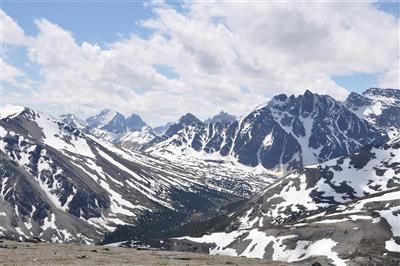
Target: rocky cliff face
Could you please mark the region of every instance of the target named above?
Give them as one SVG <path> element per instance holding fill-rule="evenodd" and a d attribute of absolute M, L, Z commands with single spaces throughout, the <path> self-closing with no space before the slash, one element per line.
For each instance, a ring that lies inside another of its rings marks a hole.
<path fill-rule="evenodd" d="M 191 115 L 189 120 L 185 115 L 182 121 L 170 127 L 166 134 L 146 147 L 146 151 L 155 154 L 180 154 L 197 152 L 200 157 L 219 159 L 228 158 L 246 166 L 263 168 L 272 173 L 279 174 L 308 165 L 317 163 L 354 152 L 366 144 L 383 142 L 387 138 L 384 132 L 356 115 L 343 104 L 326 95 L 319 95 L 306 91 L 303 95 L 297 96 L 278 95 L 266 104 L 240 119 L 227 124 L 218 122 L 205 124 L 198 119 Z"/>
<path fill-rule="evenodd" d="M 351 93 L 346 100 L 345 103 L 347 107 L 360 117 L 381 128 L 386 130 L 391 138 L 397 138 L 400 134 L 400 90 L 396 89 L 392 89 L 370 88 L 361 94 Z"/>

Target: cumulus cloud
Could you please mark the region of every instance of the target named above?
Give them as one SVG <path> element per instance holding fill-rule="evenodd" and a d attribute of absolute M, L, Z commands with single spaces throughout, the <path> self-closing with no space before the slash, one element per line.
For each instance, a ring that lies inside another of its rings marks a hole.
<path fill-rule="evenodd" d="M 18 23 L 9 16 L 2 10 L 0 8 L 0 19 L 1 37 L 1 41 L 3 44 L 18 45 L 22 45 L 26 44 L 28 40 L 27 39 L 22 28 L 18 25 Z"/>
<path fill-rule="evenodd" d="M 89 115 L 105 107 L 116 109 L 127 114 L 137 112 L 153 125 L 176 119 L 185 112 L 192 112 L 204 119 L 223 109 L 237 115 L 244 114 L 277 93 L 301 94 L 307 88 L 322 94 L 330 94 L 341 100 L 348 94 L 347 90 L 337 85 L 330 77 L 334 75 L 343 75 L 360 72 L 369 73 L 382 73 L 381 84 L 392 83 L 399 70 L 395 66 L 399 59 L 398 19 L 378 10 L 371 3 L 295 3 L 187 2 L 180 11 L 163 3 L 150 4 L 154 17 L 139 23 L 153 33 L 147 38 L 132 35 L 114 42 L 100 45 L 87 42 L 78 43 L 71 32 L 43 18 L 36 21 L 39 32 L 37 36 L 14 38 L 9 37 L 9 42 L 20 45 L 28 45 L 29 59 L 40 65 L 43 81 L 32 94 L 31 101 L 44 104 L 49 103 L 62 109 Z M 177 77 L 171 77 L 159 72 L 157 66 L 167 66 Z M 18 25 L 3 12 L 2 16 Z"/>
<path fill-rule="evenodd" d="M 14 85 L 17 84 L 17 78 L 23 76 L 23 73 L 18 69 L 4 61 L 1 57 L 0 60 L 0 62 L 2 70 L 1 79 L 2 80 L 9 83 L 14 84 Z"/>
<path fill-rule="evenodd" d="M 400 88 L 400 69 L 399 67 L 388 71 L 381 75 L 379 79 L 379 86 L 385 88 Z"/>

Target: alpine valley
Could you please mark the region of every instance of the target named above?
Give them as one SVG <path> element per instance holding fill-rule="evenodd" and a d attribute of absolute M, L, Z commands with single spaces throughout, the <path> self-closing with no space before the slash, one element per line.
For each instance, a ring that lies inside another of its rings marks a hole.
<path fill-rule="evenodd" d="M 0 236 L 18 241 L 35 238 L 54 242 L 134 246 L 142 244 L 173 250 L 267 259 L 288 262 L 303 261 L 307 266 L 316 260 L 322 265 L 398 265 L 400 261 L 400 89 L 371 88 L 361 94 L 351 93 L 344 102 L 306 90 L 303 95 L 278 95 L 239 118 L 222 111 L 204 122 L 189 112 L 176 121 L 152 129 L 137 113 L 126 117 L 117 111 L 106 109 L 84 121 L 72 113 L 55 117 L 31 108 L 7 105 L 2 108 L 0 123 Z"/>

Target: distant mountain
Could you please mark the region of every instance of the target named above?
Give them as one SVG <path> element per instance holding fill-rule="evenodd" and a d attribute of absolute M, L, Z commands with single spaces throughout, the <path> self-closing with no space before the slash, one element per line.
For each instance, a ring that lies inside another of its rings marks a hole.
<path fill-rule="evenodd" d="M 321 164 L 294 171 L 273 183 L 239 209 L 215 221 L 207 230 L 208 234 L 198 237 L 183 237 L 171 240 L 175 250 L 207 250 L 212 254 L 228 255 L 270 259 L 289 262 L 307 260 L 309 265 L 316 261 L 323 265 L 346 265 L 347 261 L 352 265 L 394 265 L 399 262 L 400 240 L 400 138 L 381 146 L 375 147 L 368 145 L 355 154 L 334 159 Z"/>
<path fill-rule="evenodd" d="M 112 133 L 119 134 L 126 132 L 126 128 L 125 117 L 121 114 L 115 111 L 108 109 L 104 109 L 98 114 L 94 116 L 90 117 L 86 119 L 86 122 L 88 126 L 88 130 L 92 130 L 96 129 L 101 130 Z"/>
<path fill-rule="evenodd" d="M 363 92 L 362 95 L 352 92 L 345 101 L 347 107 L 360 117 L 365 119 L 371 123 L 386 130 L 391 138 L 395 138 L 400 136 L 400 90 L 396 89 L 391 89 L 371 88 Z"/>
<path fill-rule="evenodd" d="M 122 134 L 128 132 L 140 131 L 144 128 L 148 128 L 147 124 L 142 120 L 140 116 L 133 114 L 127 118 L 126 118 L 121 114 L 115 111 L 109 109 L 105 109 L 96 115 L 86 119 L 87 126 L 88 131 L 99 130 L 116 134 Z"/>
<path fill-rule="evenodd" d="M 164 125 L 155 127 L 153 129 L 154 134 L 158 135 L 156 136 L 160 136 L 164 135 L 169 128 L 170 126 L 174 124 L 173 122 L 169 122 Z"/>
<path fill-rule="evenodd" d="M 216 123 L 229 124 L 235 120 L 236 120 L 236 116 L 232 115 L 229 114 L 223 111 L 220 112 L 220 113 L 216 115 L 211 118 L 208 119 L 204 122 L 207 124 L 212 123 Z"/>
<path fill-rule="evenodd" d="M 125 123 L 126 127 L 126 131 L 133 132 L 138 131 L 142 131 L 144 127 L 145 128 L 150 128 L 142 119 L 139 115 L 133 114 L 126 118 Z"/>
<path fill-rule="evenodd" d="M 384 142 L 387 138 L 386 133 L 357 116 L 344 105 L 329 96 L 315 94 L 307 90 L 303 95 L 295 97 L 282 94 L 274 97 L 267 103 L 242 118 L 228 124 L 219 122 L 206 124 L 191 114 L 187 114 L 180 119 L 177 124 L 171 126 L 164 136 L 156 139 L 145 147 L 147 152 L 163 156 L 163 154 L 173 154 L 178 155 L 185 154 L 202 158 L 213 159 L 229 158 L 233 161 L 251 167 L 260 168 L 277 175 L 308 165 L 317 163 L 348 154 L 356 151 L 366 144 Z"/>
<path fill-rule="evenodd" d="M 83 120 L 79 118 L 75 115 L 70 113 L 66 114 L 63 114 L 59 116 L 59 118 L 62 122 L 80 130 L 83 130 L 87 128 L 88 126 L 88 124 Z"/>
<path fill-rule="evenodd" d="M 130 238 L 142 238 L 155 232 L 159 234 L 166 233 L 188 222 L 210 218 L 221 212 L 225 205 L 248 197 L 261 188 L 267 181 L 265 177 L 256 177 L 238 168 L 218 162 L 201 163 L 196 162 L 176 164 L 168 160 L 136 152 L 129 152 L 92 136 L 44 113 L 27 108 L 13 106 L 2 109 L 0 125 L 0 236 L 17 239 L 23 239 L 34 237 L 56 242 L 70 242 L 93 243 L 107 239 L 107 241 Z M 120 128 L 118 114 L 108 112 L 87 122 L 92 126 L 96 125 L 103 130 L 111 125 Z"/>
<path fill-rule="evenodd" d="M 97 115 L 89 117 L 84 121 L 72 114 L 65 114 L 60 116 L 61 121 L 86 133 L 88 133 L 98 138 L 123 147 L 134 150 L 140 149 L 145 144 L 154 139 L 156 135 L 153 131 L 142 119 L 139 115 L 133 114 L 126 118 L 121 113 L 108 109 L 104 109 Z"/>

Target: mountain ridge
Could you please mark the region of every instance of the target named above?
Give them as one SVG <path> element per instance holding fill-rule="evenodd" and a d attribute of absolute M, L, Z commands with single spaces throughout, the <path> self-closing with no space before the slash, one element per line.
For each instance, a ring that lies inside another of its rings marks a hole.
<path fill-rule="evenodd" d="M 206 157 L 225 158 L 231 157 L 235 161 L 249 167 L 256 167 L 261 166 L 265 170 L 279 174 L 306 165 L 316 163 L 350 153 L 364 145 L 375 141 L 382 142 L 386 140 L 386 133 L 356 115 L 343 104 L 329 96 L 314 94 L 307 90 L 303 95 L 297 96 L 278 95 L 272 98 L 265 106 L 257 108 L 240 119 L 235 120 L 228 124 L 214 123 L 205 124 L 197 120 L 189 125 L 179 124 L 170 127 L 166 134 L 143 148 L 147 152 L 162 155 L 163 153 L 168 154 L 193 153 L 188 150 L 192 150 L 199 154 L 206 153 Z"/>

